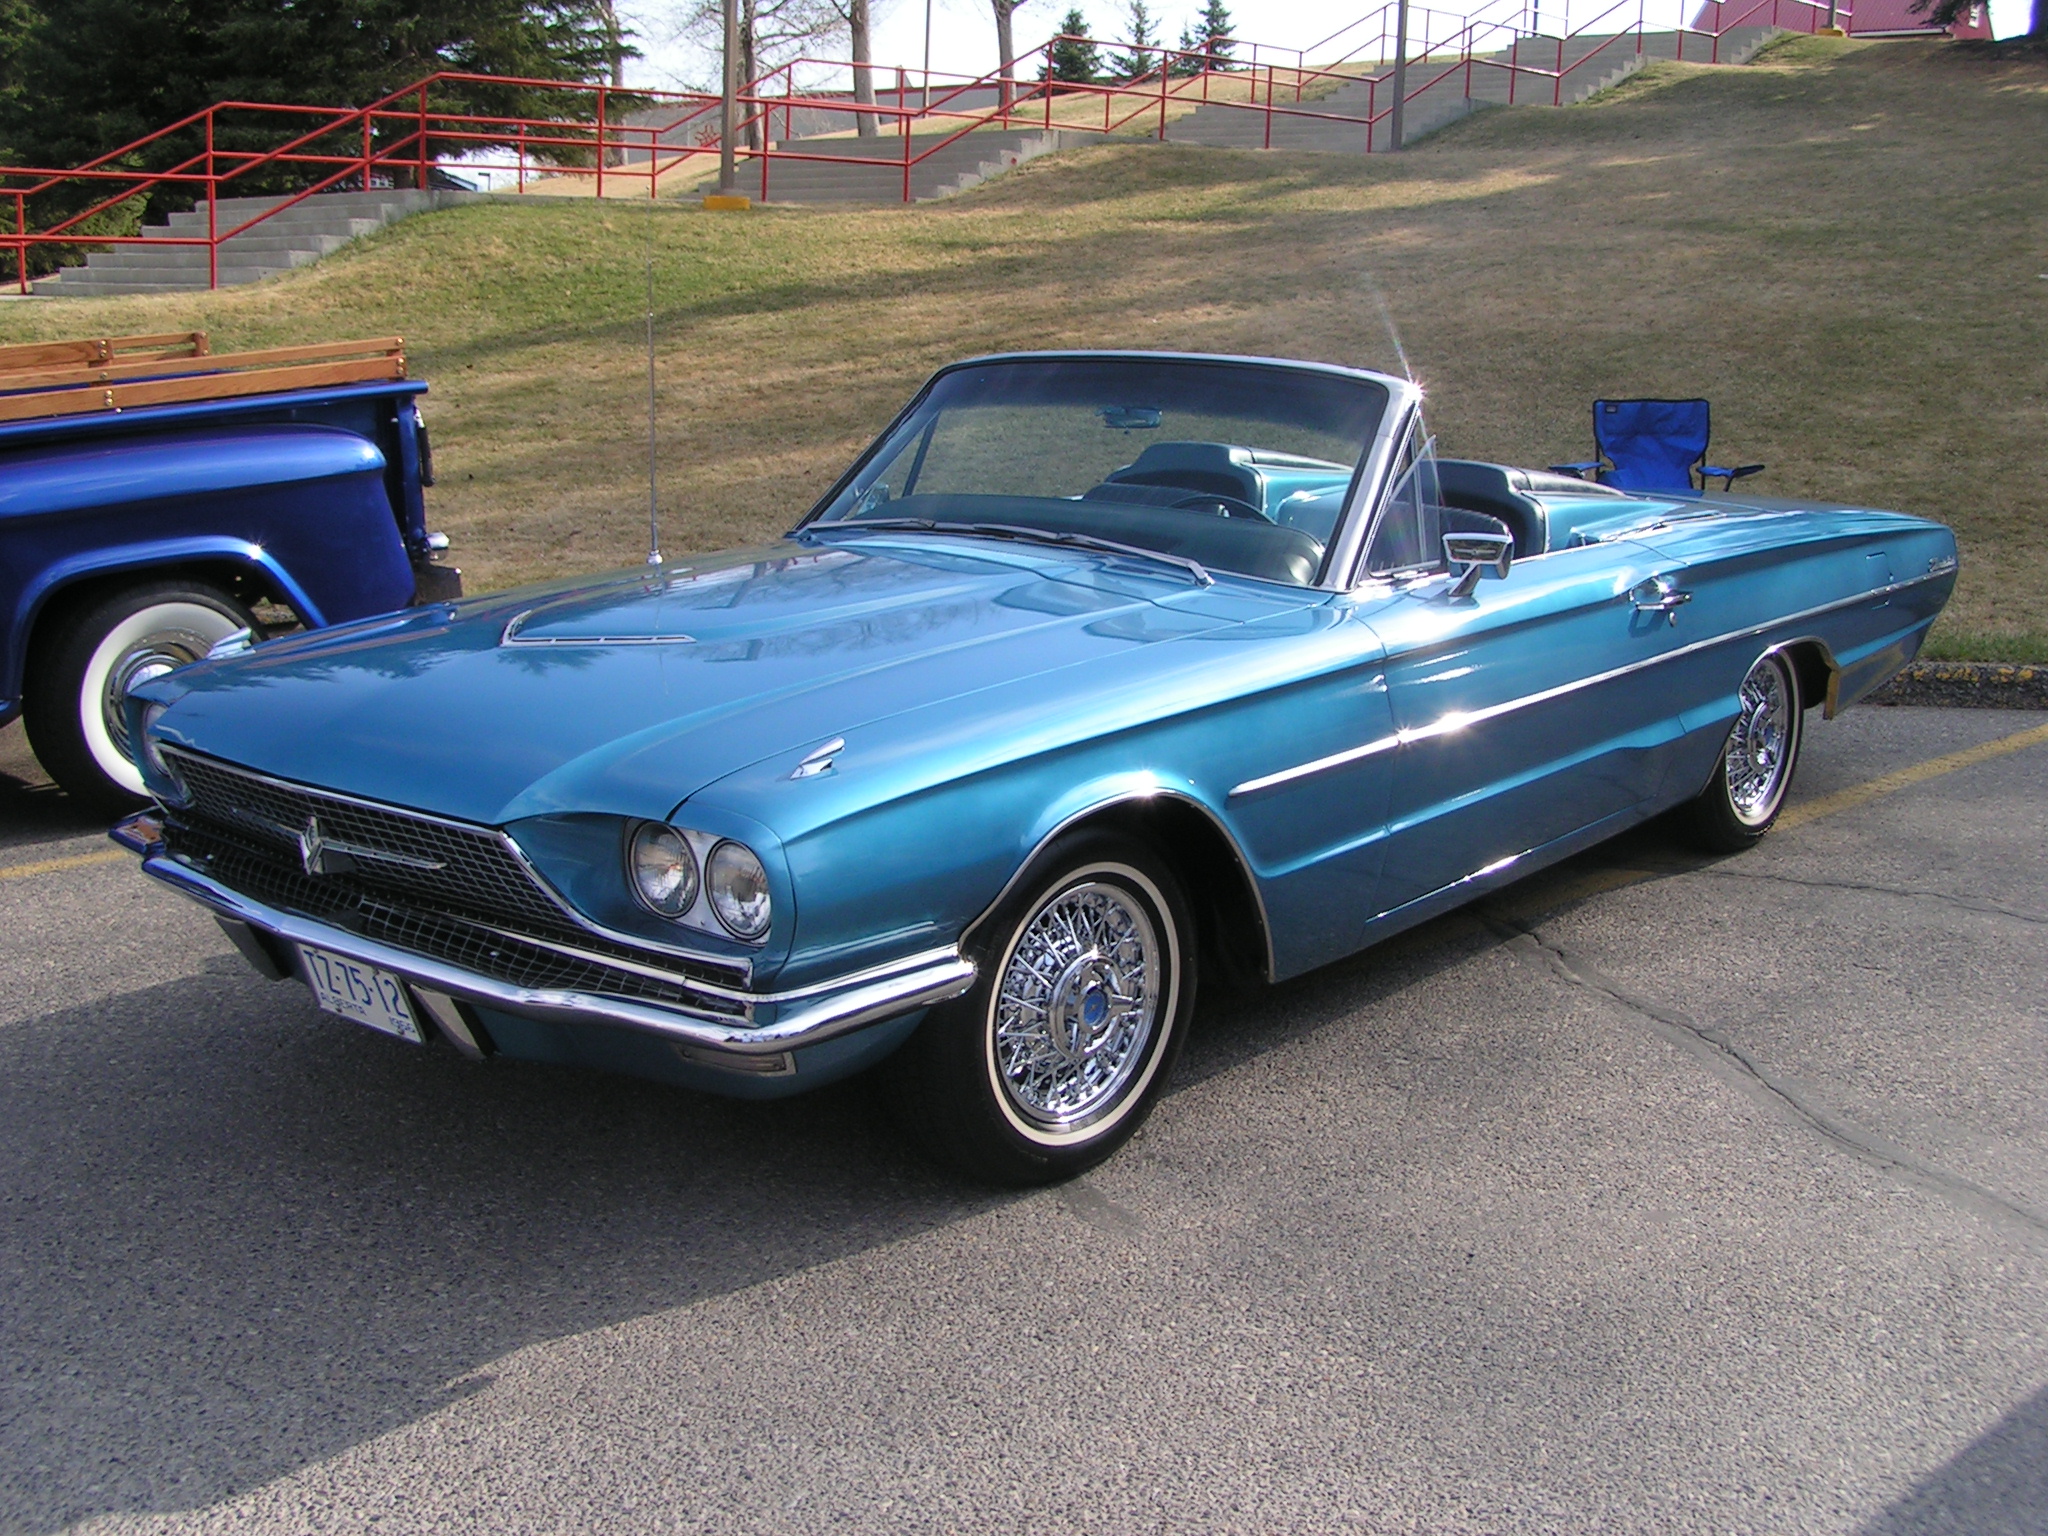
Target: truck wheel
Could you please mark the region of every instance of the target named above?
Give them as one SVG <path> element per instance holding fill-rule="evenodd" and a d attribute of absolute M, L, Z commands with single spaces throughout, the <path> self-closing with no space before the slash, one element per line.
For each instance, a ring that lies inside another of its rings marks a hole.
<path fill-rule="evenodd" d="M 1072 1178 L 1113 1154 L 1146 1118 L 1166 1083 L 1192 1014 L 1195 988 L 1195 928 L 1174 873 L 1148 848 L 1125 837 L 1084 832 L 1057 843 L 988 922 L 977 955 L 980 977 L 968 994 L 932 1010 L 887 1068 L 898 1119 L 934 1158 L 979 1179 L 1012 1186 Z"/>
<path fill-rule="evenodd" d="M 115 813 L 147 798 L 140 772 L 130 759 L 123 703 L 127 687 L 204 657 L 213 645 L 238 629 L 254 626 L 254 618 L 238 602 L 216 588 L 187 581 L 166 580 L 128 588 L 59 616 L 51 633 L 38 637 L 24 694 L 24 719 L 30 741 L 41 764 L 74 799 L 93 810 Z"/>

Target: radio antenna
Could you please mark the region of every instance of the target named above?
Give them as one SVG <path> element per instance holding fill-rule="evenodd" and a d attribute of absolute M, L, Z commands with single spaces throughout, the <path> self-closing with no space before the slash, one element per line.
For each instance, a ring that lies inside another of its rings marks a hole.
<path fill-rule="evenodd" d="M 649 151 L 650 186 L 646 224 L 646 329 L 648 396 L 648 475 L 649 491 L 648 514 L 649 550 L 646 562 L 649 567 L 660 567 L 664 562 L 659 543 L 657 473 L 657 385 L 655 339 L 655 206 L 658 187 L 658 152 L 656 144 L 651 141 Z"/>

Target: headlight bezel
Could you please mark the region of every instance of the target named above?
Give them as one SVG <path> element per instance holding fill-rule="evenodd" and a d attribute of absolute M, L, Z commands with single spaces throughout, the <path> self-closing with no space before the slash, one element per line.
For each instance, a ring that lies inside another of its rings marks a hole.
<path fill-rule="evenodd" d="M 767 944 L 776 920 L 773 883 L 765 861 L 753 847 L 739 839 L 663 821 L 637 820 L 626 823 L 620 845 L 621 873 L 637 910 L 653 915 L 666 925 L 736 942 L 755 948 Z M 642 882 L 638 855 L 641 848 L 667 839 L 678 842 L 691 862 L 692 876 L 687 903 L 673 897 L 666 905 L 654 897 Z M 728 845 L 733 851 L 724 860 L 728 888 L 734 883 L 735 864 L 745 890 L 713 899 L 712 862 Z M 749 909 L 758 909 L 758 922 L 749 923 Z"/>
<path fill-rule="evenodd" d="M 160 739 L 154 734 L 153 727 L 171 705 L 156 700 L 134 699 L 130 727 L 130 736 L 134 762 L 143 776 L 145 788 L 165 803 L 180 805 L 189 801 L 190 792 L 172 763 L 162 753 Z"/>

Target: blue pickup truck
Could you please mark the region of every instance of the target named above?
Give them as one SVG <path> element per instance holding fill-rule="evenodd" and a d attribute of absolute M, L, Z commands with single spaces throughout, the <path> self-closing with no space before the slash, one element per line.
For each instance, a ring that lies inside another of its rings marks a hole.
<path fill-rule="evenodd" d="M 142 779 L 130 760 L 121 704 L 128 687 L 200 657 L 244 630 L 259 638 L 284 627 L 317 627 L 460 594 L 460 572 L 438 562 L 447 540 L 426 530 L 423 488 L 432 484 L 431 449 L 417 403 L 426 383 L 409 378 L 398 337 L 213 355 L 202 332 L 0 347 L 0 726 L 21 715 L 39 761 L 76 800 L 109 811 L 143 798 Z"/>

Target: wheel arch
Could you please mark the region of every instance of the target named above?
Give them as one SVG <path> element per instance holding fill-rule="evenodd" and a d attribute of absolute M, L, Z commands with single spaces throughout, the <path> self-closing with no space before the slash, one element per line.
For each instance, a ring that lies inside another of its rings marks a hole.
<path fill-rule="evenodd" d="M 1824 703 L 1824 717 L 1831 719 L 1838 713 L 1837 684 L 1840 669 L 1828 644 L 1818 636 L 1806 636 L 1771 645 L 1762 655 L 1782 654 L 1792 667 L 1799 688 L 1802 711 Z"/>
<path fill-rule="evenodd" d="M 325 623 L 319 608 L 264 548 L 243 542 L 204 540 L 140 549 L 96 551 L 93 555 L 59 563 L 43 572 L 26 590 L 15 617 L 15 630 L 8 648 L 12 674 L 4 682 L 8 697 L 19 696 L 32 650 L 48 638 L 52 623 L 124 589 L 153 582 L 185 580 L 219 588 L 248 606 L 266 600 L 291 608 L 309 628 Z"/>
<path fill-rule="evenodd" d="M 1275 970 L 1270 921 L 1248 860 L 1216 813 L 1191 795 L 1178 790 L 1150 787 L 1122 791 L 1064 815 L 1044 830 L 1010 879 L 961 934 L 961 949 L 969 948 L 982 926 L 1037 869 L 1056 841 L 1079 830 L 1113 831 L 1135 838 L 1157 853 L 1180 880 L 1196 918 L 1198 951 L 1207 966 L 1232 986 L 1272 980 Z"/>

